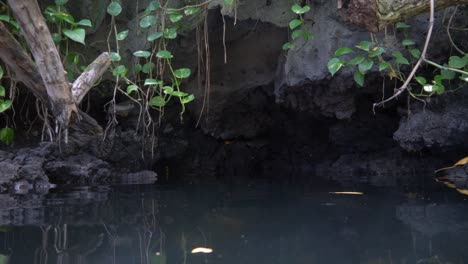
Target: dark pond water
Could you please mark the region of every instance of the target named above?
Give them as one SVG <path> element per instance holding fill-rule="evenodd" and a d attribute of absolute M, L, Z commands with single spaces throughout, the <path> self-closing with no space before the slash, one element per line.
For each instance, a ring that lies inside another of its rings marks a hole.
<path fill-rule="evenodd" d="M 311 181 L 296 183 L 271 182 L 267 180 L 248 180 L 241 182 L 227 184 L 216 181 L 190 184 L 122 186 L 108 187 L 86 187 L 64 190 L 51 190 L 49 194 L 14 196 L 3 193 L 0 199 L 0 239 L 1 263 L 172 263 L 176 264 L 215 263 L 255 263 L 259 264 L 290 263 L 393 263 L 468 263 L 468 203 L 463 195 L 445 187 L 411 188 L 406 186 L 382 187 L 378 188 L 363 184 L 343 186 L 335 183 Z M 211 249 L 212 253 L 192 253 L 192 250 L 201 247 Z M 338 191 L 360 191 L 361 195 L 332 193 Z"/>

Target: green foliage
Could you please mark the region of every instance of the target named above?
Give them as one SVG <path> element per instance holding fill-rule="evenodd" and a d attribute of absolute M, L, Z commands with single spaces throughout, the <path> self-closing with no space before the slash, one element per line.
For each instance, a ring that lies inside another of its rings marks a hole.
<path fill-rule="evenodd" d="M 292 20 L 288 23 L 290 29 L 292 30 L 291 34 L 291 38 L 294 42 L 298 39 L 303 39 L 307 41 L 313 38 L 313 35 L 305 30 L 304 27 L 304 14 L 310 11 L 311 8 L 307 5 L 303 6 L 297 5 L 299 4 L 295 4 L 291 6 L 291 11 L 297 15 L 298 17 Z M 282 45 L 283 50 L 287 50 L 291 49 L 295 47 L 295 44 L 292 42 L 288 42 Z"/>
<path fill-rule="evenodd" d="M 13 142 L 14 136 L 14 130 L 10 128 L 6 127 L 0 130 L 0 141 L 7 145 L 11 144 Z"/>

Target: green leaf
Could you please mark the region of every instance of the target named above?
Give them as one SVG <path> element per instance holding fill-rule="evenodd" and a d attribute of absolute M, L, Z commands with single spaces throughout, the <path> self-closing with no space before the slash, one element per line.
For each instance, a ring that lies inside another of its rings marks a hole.
<path fill-rule="evenodd" d="M 458 56 L 451 56 L 449 59 L 449 67 L 458 69 L 461 68 L 462 68 L 468 63 L 467 60 Z"/>
<path fill-rule="evenodd" d="M 10 128 L 7 127 L 0 130 L 0 142 L 1 140 L 4 144 L 8 145 L 12 143 L 14 138 L 14 130 Z"/>
<path fill-rule="evenodd" d="M 130 94 L 134 91 L 138 91 L 138 89 L 139 89 L 137 85 L 129 85 L 127 88 L 126 93 L 129 94 Z"/>
<path fill-rule="evenodd" d="M 335 56 L 340 56 L 346 54 L 352 53 L 354 52 L 353 49 L 346 47 L 343 47 L 339 48 L 339 49 L 335 51 Z"/>
<path fill-rule="evenodd" d="M 404 57 L 402 53 L 398 51 L 396 51 L 392 53 L 392 56 L 396 58 L 396 63 L 401 64 L 408 65 L 410 64 L 408 60 Z"/>
<path fill-rule="evenodd" d="M 441 70 L 441 75 L 443 79 L 448 80 L 452 80 L 456 78 L 456 72 L 455 72 L 451 70 Z M 447 66 L 445 63 L 444 66 Z"/>
<path fill-rule="evenodd" d="M 4 86 L 0 85 L 0 97 L 5 97 L 6 93 L 6 90 Z"/>
<path fill-rule="evenodd" d="M 371 45 L 372 47 L 375 43 L 376 42 L 365 41 L 361 41 L 359 45 L 355 46 L 358 48 L 362 50 L 369 51 L 370 51 Z"/>
<path fill-rule="evenodd" d="M 170 86 L 164 86 L 163 89 L 165 94 L 169 94 L 173 92 L 174 91 L 172 87 Z"/>
<path fill-rule="evenodd" d="M 408 28 L 411 27 L 407 24 L 403 22 L 398 22 L 395 27 L 398 29 L 404 28 Z"/>
<path fill-rule="evenodd" d="M 4 112 L 5 111 L 11 107 L 12 103 L 12 101 L 10 100 L 0 100 L 0 113 Z"/>
<path fill-rule="evenodd" d="M 332 76 L 338 72 L 344 64 L 343 61 L 338 58 L 332 58 L 328 63 L 328 69 Z"/>
<path fill-rule="evenodd" d="M 140 20 L 140 24 L 139 22 L 141 28 L 147 28 L 156 24 L 157 22 L 157 21 L 156 17 L 152 15 L 149 15 L 144 17 Z"/>
<path fill-rule="evenodd" d="M 234 4 L 234 0 L 224 0 L 224 4 L 228 6 L 232 6 Z"/>
<path fill-rule="evenodd" d="M 174 23 L 176 23 L 182 19 L 183 17 L 183 15 L 179 13 L 173 13 L 175 14 L 171 14 L 169 17 L 170 21 Z"/>
<path fill-rule="evenodd" d="M 107 12 L 109 14 L 112 16 L 117 16 L 122 12 L 122 8 L 120 4 L 118 2 L 114 1 L 108 5 Z"/>
<path fill-rule="evenodd" d="M 361 63 L 365 60 L 365 57 L 363 55 L 359 55 L 355 57 L 350 61 L 347 63 L 350 65 L 357 65 Z"/>
<path fill-rule="evenodd" d="M 384 61 L 385 62 L 381 62 L 379 65 L 379 71 L 382 71 L 388 68 L 390 65 L 389 63 Z"/>
<path fill-rule="evenodd" d="M 79 54 L 73 52 L 69 52 L 67 55 L 67 60 L 71 63 L 77 65 L 79 62 Z"/>
<path fill-rule="evenodd" d="M 142 72 L 146 74 L 148 74 L 153 70 L 154 70 L 156 66 L 155 63 L 151 62 L 147 62 L 149 63 L 144 64 L 142 68 Z"/>
<path fill-rule="evenodd" d="M 315 37 L 309 32 L 304 32 L 303 36 L 305 40 L 313 39 Z"/>
<path fill-rule="evenodd" d="M 427 83 L 427 81 L 424 77 L 420 77 L 419 76 L 415 77 L 416 81 L 423 86 Z"/>
<path fill-rule="evenodd" d="M 180 68 L 182 69 L 177 69 L 174 73 L 176 78 L 182 79 L 187 78 L 190 76 L 191 72 L 192 71 L 188 68 Z"/>
<path fill-rule="evenodd" d="M 434 91 L 439 95 L 443 94 L 444 92 L 445 94 L 445 86 L 441 84 L 440 85 L 438 84 L 436 85 L 434 85 Z"/>
<path fill-rule="evenodd" d="M 363 74 L 358 70 L 356 71 L 354 71 L 354 80 L 358 85 L 362 87 L 364 84 L 364 74 Z"/>
<path fill-rule="evenodd" d="M 409 46 L 417 44 L 411 39 L 405 39 L 402 41 L 402 45 L 405 46 Z"/>
<path fill-rule="evenodd" d="M 152 100 L 149 101 L 149 105 L 155 107 L 162 107 L 166 105 L 166 101 L 165 101 L 164 97 L 160 96 L 156 96 L 150 99 Z"/>
<path fill-rule="evenodd" d="M 366 59 L 368 60 L 366 60 L 358 65 L 358 68 L 361 73 L 364 74 L 369 70 L 371 69 L 374 63 L 374 61 L 372 60 Z"/>
<path fill-rule="evenodd" d="M 138 73 L 142 71 L 142 67 L 144 67 L 140 64 L 136 64 L 134 68 L 136 74 L 137 73 Z"/>
<path fill-rule="evenodd" d="M 151 57 L 151 52 L 147 51 L 137 51 L 132 54 L 137 57 L 141 57 L 148 58 L 150 55 Z"/>
<path fill-rule="evenodd" d="M 145 86 L 152 85 L 159 85 L 163 83 L 163 81 L 162 80 L 150 79 L 146 79 L 144 84 Z"/>
<path fill-rule="evenodd" d="M 161 50 L 159 51 L 158 51 L 156 55 L 158 58 L 169 59 L 173 58 L 173 56 L 170 51 L 165 50 Z"/>
<path fill-rule="evenodd" d="M 61 6 L 65 5 L 68 1 L 69 0 L 55 0 L 55 4 L 59 6 Z"/>
<path fill-rule="evenodd" d="M 184 10 L 184 14 L 187 15 L 187 16 L 196 14 L 200 12 L 202 10 L 198 7 L 188 7 Z"/>
<path fill-rule="evenodd" d="M 59 43 L 62 39 L 62 35 L 58 33 L 52 33 L 52 38 L 55 44 L 56 42 L 56 44 Z"/>
<path fill-rule="evenodd" d="M 369 53 L 369 57 L 373 58 L 381 55 L 385 52 L 385 49 L 382 47 L 374 47 Z"/>
<path fill-rule="evenodd" d="M 92 24 L 90 20 L 88 19 L 84 19 L 80 20 L 77 24 L 78 25 L 92 27 Z"/>
<path fill-rule="evenodd" d="M 155 0 L 156 1 L 151 1 L 148 7 L 147 8 L 148 11 L 153 11 L 157 10 L 160 6 L 160 2 Z"/>
<path fill-rule="evenodd" d="M 291 30 L 293 30 L 299 26 L 303 24 L 303 22 L 301 20 L 295 19 L 293 21 L 292 19 L 289 23 L 289 26 Z"/>
<path fill-rule="evenodd" d="M 307 5 L 306 5 L 303 7 L 299 6 L 301 5 L 295 4 L 291 7 L 291 10 L 296 14 L 300 15 L 305 13 L 309 11 L 310 11 L 310 7 Z"/>
<path fill-rule="evenodd" d="M 128 34 L 129 34 L 129 30 L 124 30 L 126 31 L 122 31 L 117 34 L 117 40 L 121 41 L 127 38 Z"/>
<path fill-rule="evenodd" d="M 121 58 L 120 54 L 119 54 L 115 52 L 110 52 L 109 55 L 110 60 L 113 62 L 117 62 L 121 60 Z"/>
<path fill-rule="evenodd" d="M 155 40 L 158 39 L 163 36 L 163 33 L 161 32 L 155 32 L 155 33 L 148 35 L 147 40 L 150 41 L 150 42 Z"/>
<path fill-rule="evenodd" d="M 419 59 L 421 55 L 421 51 L 420 50 L 415 48 L 416 49 L 410 49 L 409 52 L 411 55 L 413 57 L 417 59 Z"/>
<path fill-rule="evenodd" d="M 304 35 L 304 32 L 301 30 L 296 30 L 292 32 L 291 36 L 293 40 L 294 40 L 299 37 Z"/>
<path fill-rule="evenodd" d="M 196 97 L 192 94 L 188 95 L 190 96 L 182 97 L 180 101 L 181 101 L 182 104 L 186 104 L 194 100 L 195 98 Z"/>
<path fill-rule="evenodd" d="M 169 39 L 175 39 L 177 36 L 177 29 L 175 28 L 167 28 L 165 29 L 163 34 L 164 38 Z"/>
<path fill-rule="evenodd" d="M 0 79 L 2 79 L 4 74 L 3 68 L 2 68 L 0 64 Z"/>
<path fill-rule="evenodd" d="M 0 14 L 0 19 L 1 21 L 10 22 L 11 18 L 9 15 L 4 14 Z"/>
<path fill-rule="evenodd" d="M 85 45 L 85 30 L 81 28 L 79 28 L 72 30 L 68 29 L 64 29 L 63 31 L 64 35 L 74 41 L 82 44 Z"/>
<path fill-rule="evenodd" d="M 116 76 L 124 76 L 126 74 L 127 70 L 127 68 L 123 65 L 121 65 L 117 67 L 113 70 L 113 75 Z"/>
<path fill-rule="evenodd" d="M 184 92 L 180 91 L 176 91 L 164 90 L 165 93 L 176 97 L 183 97 L 188 96 L 188 94 Z"/>
<path fill-rule="evenodd" d="M 284 50 L 288 50 L 294 47 L 294 44 L 290 42 L 285 42 L 287 43 L 283 44 L 282 49 Z"/>

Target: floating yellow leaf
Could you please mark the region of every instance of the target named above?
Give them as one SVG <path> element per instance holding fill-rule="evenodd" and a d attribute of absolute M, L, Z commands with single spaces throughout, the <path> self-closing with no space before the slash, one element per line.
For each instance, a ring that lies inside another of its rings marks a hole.
<path fill-rule="evenodd" d="M 209 254 L 207 253 L 212 253 L 213 251 L 214 250 L 210 248 L 200 247 L 196 247 L 198 248 L 194 248 L 191 252 L 193 254 L 200 253 Z"/>
<path fill-rule="evenodd" d="M 466 157 L 460 160 L 452 166 L 448 167 L 446 167 L 436 170 L 435 173 L 439 172 L 439 171 L 455 168 L 457 166 L 459 166 L 464 165 L 468 163 L 468 157 Z"/>

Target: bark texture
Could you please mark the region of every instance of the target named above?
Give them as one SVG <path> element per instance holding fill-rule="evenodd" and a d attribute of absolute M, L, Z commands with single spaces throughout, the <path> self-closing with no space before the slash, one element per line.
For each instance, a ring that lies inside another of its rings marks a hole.
<path fill-rule="evenodd" d="M 73 98 L 76 104 L 79 104 L 87 93 L 92 87 L 95 82 L 101 77 L 110 65 L 111 62 L 109 56 L 108 52 L 104 52 L 91 63 L 87 68 L 80 76 L 80 77 L 76 79 L 72 86 L 72 92 Z"/>
<path fill-rule="evenodd" d="M 430 5 L 430 0 L 346 0 L 338 0 L 338 7 L 340 14 L 344 20 L 365 28 L 372 32 L 377 32 L 383 30 L 388 25 L 396 22 L 403 21 L 420 14 L 429 11 Z M 468 0 L 438 0 L 436 3 L 436 9 L 440 9 L 448 7 L 448 6 L 468 4 Z"/>

